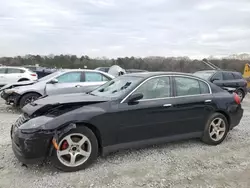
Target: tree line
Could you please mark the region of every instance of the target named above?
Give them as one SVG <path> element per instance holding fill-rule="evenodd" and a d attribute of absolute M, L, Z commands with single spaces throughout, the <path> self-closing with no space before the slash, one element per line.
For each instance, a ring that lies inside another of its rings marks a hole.
<path fill-rule="evenodd" d="M 106 58 L 91 58 L 87 55 L 79 57 L 75 55 L 50 55 L 46 56 L 34 55 L 25 55 L 27 56 L 5 57 L 0 57 L 0 64 L 10 66 L 15 66 L 34 65 L 39 64 L 39 66 L 53 68 L 84 68 L 93 69 L 99 67 L 109 67 L 113 65 L 118 65 L 125 69 L 141 69 L 151 71 L 168 71 L 185 72 L 192 73 L 196 71 L 210 69 L 209 67 L 202 62 L 202 60 L 193 60 L 187 57 L 147 57 L 143 58 L 133 57 L 128 57 L 112 59 Z M 232 70 L 237 71 L 243 73 L 244 67 L 246 63 L 250 63 L 250 60 L 244 60 L 232 58 L 228 58 L 220 59 L 210 58 L 209 61 L 218 67 L 222 69 Z"/>

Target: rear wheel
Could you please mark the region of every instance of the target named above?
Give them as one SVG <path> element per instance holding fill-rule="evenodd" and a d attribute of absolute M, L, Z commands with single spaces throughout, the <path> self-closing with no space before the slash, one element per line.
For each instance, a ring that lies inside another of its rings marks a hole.
<path fill-rule="evenodd" d="M 84 169 L 87 167 L 92 164 L 93 161 L 97 158 L 98 154 L 98 143 L 96 138 L 94 134 L 91 130 L 86 127 L 76 127 L 78 128 L 72 130 L 65 134 L 60 138 L 59 139 L 58 150 L 54 149 L 53 148 L 52 161 L 53 165 L 60 170 L 68 172 L 82 170 L 80 169 Z"/>
<path fill-rule="evenodd" d="M 228 132 L 229 126 L 228 122 L 224 115 L 223 115 L 219 113 L 215 113 L 208 119 L 204 132 L 202 139 L 203 142 L 210 145 L 217 145 L 221 143 L 226 137 Z"/>
<path fill-rule="evenodd" d="M 25 105 L 30 103 L 34 101 L 40 97 L 41 95 L 37 93 L 27 93 L 29 94 L 25 94 L 25 95 L 21 97 L 19 105 L 20 108 L 23 108 Z"/>

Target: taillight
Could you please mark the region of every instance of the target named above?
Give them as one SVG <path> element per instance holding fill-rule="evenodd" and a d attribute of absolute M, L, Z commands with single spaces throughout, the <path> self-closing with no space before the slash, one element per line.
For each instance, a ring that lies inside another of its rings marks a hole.
<path fill-rule="evenodd" d="M 234 94 L 234 99 L 236 103 L 236 104 L 240 104 L 241 102 L 241 100 L 239 96 L 235 93 Z"/>
<path fill-rule="evenodd" d="M 37 76 L 37 74 L 31 74 L 31 76 Z"/>

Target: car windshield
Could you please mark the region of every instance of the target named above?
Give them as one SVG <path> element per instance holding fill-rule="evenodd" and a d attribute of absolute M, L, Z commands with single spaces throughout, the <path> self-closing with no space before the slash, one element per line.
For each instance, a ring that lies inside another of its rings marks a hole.
<path fill-rule="evenodd" d="M 40 81 L 45 81 L 54 77 L 61 73 L 61 71 L 57 71 L 55 72 L 50 74 L 39 79 L 37 80 Z"/>
<path fill-rule="evenodd" d="M 102 96 L 107 97 L 116 98 L 121 96 L 126 92 L 140 83 L 140 80 L 141 82 L 143 78 L 142 77 L 130 76 L 119 76 L 121 77 L 116 77 L 116 78 L 108 82 L 101 86 L 89 93 L 90 94 L 98 96 Z"/>
<path fill-rule="evenodd" d="M 211 76 L 215 73 L 213 72 L 197 72 L 195 73 L 194 74 L 194 75 L 203 79 L 208 80 L 210 76 Z"/>

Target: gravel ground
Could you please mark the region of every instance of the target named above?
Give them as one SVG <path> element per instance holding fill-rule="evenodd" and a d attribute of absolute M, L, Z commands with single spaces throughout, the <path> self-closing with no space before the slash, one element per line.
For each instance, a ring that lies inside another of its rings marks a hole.
<path fill-rule="evenodd" d="M 165 188 L 169 187 L 180 188 L 190 187 L 194 188 L 199 187 L 205 187 L 209 188 L 216 187 L 250 188 L 250 128 L 249 124 L 250 118 L 250 96 L 242 103 L 245 110 L 243 119 L 238 127 L 231 131 L 226 139 L 221 145 L 215 146 L 208 146 L 202 143 L 198 140 L 192 140 L 170 143 L 156 147 L 138 150 L 118 152 L 110 155 L 104 158 L 99 158 L 97 162 L 89 168 L 82 171 L 71 173 L 64 173 L 56 170 L 49 164 L 41 166 L 36 165 L 26 167 L 21 165 L 12 153 L 10 135 L 9 135 L 11 123 L 16 120 L 18 115 L 16 111 L 11 108 L 5 106 L 1 100 L 0 103 L 0 188 L 13 188 L 11 187 L 26 188 L 55 187 L 58 188 L 83 188 L 91 187 L 102 188 L 106 187 L 123 188 L 137 188 L 144 187 Z"/>

